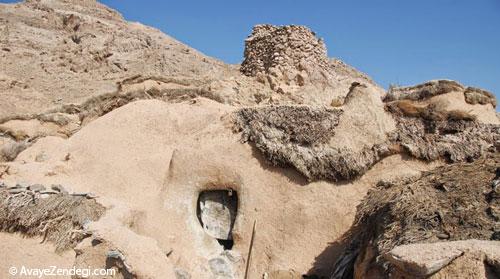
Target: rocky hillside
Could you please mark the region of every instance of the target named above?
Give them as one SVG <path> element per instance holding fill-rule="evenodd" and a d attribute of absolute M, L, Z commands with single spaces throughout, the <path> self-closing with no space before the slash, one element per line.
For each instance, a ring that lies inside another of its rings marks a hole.
<path fill-rule="evenodd" d="M 15 4 L 0 4 L 0 164 L 0 249 L 5 255 L 0 258 L 0 278 L 7 276 L 9 267 L 55 265 L 61 268 L 108 268 L 114 270 L 117 278 L 416 278 L 482 278 L 500 274 L 498 251 L 498 175 L 500 143 L 500 121 L 495 112 L 496 100 L 492 93 L 448 80 L 433 80 L 423 84 L 383 89 L 363 73 L 327 54 L 327 46 L 313 31 L 303 26 L 256 25 L 246 40 L 242 65 L 229 65 L 201 53 L 152 28 L 125 21 L 119 13 L 95 1 L 33 0 Z"/>
<path fill-rule="evenodd" d="M 220 62 L 208 57 L 153 28 L 137 23 L 126 22 L 120 14 L 95 1 L 27 1 L 20 4 L 2 4 L 0 11 L 2 61 L 0 81 L 3 108 L 0 117 L 4 117 L 13 113 L 34 113 L 64 103 L 81 102 L 90 97 L 116 90 L 116 82 L 135 75 L 154 76 L 182 76 L 187 77 L 212 75 L 219 76 L 227 67 Z"/>

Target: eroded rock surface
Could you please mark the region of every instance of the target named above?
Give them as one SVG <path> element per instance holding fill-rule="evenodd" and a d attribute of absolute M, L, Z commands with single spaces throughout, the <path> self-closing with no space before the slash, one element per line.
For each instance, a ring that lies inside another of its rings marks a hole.
<path fill-rule="evenodd" d="M 50 256 L 49 248 L 73 252 L 69 260 L 77 267 L 114 268 L 122 278 L 243 278 L 248 263 L 249 278 L 300 278 L 302 274 L 327 277 L 333 273 L 333 262 L 339 258 L 336 274 L 357 276 L 390 274 L 406 276 L 409 271 L 433 276 L 480 275 L 497 270 L 499 259 L 489 253 L 465 251 L 461 256 L 411 263 L 398 247 L 421 244 L 415 250 L 434 247 L 432 243 L 476 239 L 496 241 L 500 238 L 498 229 L 500 186 L 498 175 L 499 125 L 494 94 L 447 80 L 431 81 L 420 85 L 384 90 L 364 74 L 337 59 L 328 57 L 324 43 L 308 27 L 257 25 L 246 42 L 243 65 L 228 65 L 206 56 L 147 26 L 127 22 L 116 12 L 92 0 L 79 1 L 44 0 L 0 5 L 0 76 L 0 206 L 0 229 L 47 240 L 42 249 L 33 250 L 65 265 L 69 259 Z M 7 251 L 7 260 L 27 255 L 21 251 L 11 251 L 14 240 L 27 249 L 35 247 L 33 241 L 2 238 L 0 250 Z M 400 267 L 383 259 L 391 250 Z M 200 195 L 220 191 L 225 195 Z M 237 200 L 228 199 L 230 191 Z"/>
<path fill-rule="evenodd" d="M 2 108 L 0 118 L 13 114 L 28 114 L 40 112 L 48 108 L 67 103 L 81 102 L 90 97 L 114 91 L 116 82 L 134 75 L 192 76 L 221 74 L 226 66 L 222 63 L 204 55 L 153 28 L 137 23 L 127 23 L 119 13 L 95 1 L 28 1 L 15 4 L 2 4 L 0 11 L 1 49 L 0 84 L 2 100 Z"/>
<path fill-rule="evenodd" d="M 408 277 L 429 278 L 443 278 L 456 276 L 473 277 L 477 278 L 493 276 L 495 272 L 494 270 L 490 271 L 489 268 L 495 268 L 494 259 L 500 259 L 500 242 L 496 241 L 465 240 L 457 241 L 401 245 L 394 248 L 383 256 L 397 269 L 394 273 L 401 273 L 394 276 Z M 463 274 L 459 267 L 451 264 L 460 257 L 466 261 L 461 263 L 463 268 L 468 270 Z M 479 267 L 483 265 L 482 269 Z"/>

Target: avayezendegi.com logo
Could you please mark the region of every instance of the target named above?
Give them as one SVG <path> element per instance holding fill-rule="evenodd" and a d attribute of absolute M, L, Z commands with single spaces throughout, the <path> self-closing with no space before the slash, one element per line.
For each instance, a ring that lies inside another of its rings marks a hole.
<path fill-rule="evenodd" d="M 56 266 L 51 266 L 44 268 L 34 268 L 23 266 L 18 267 L 14 266 L 11 266 L 8 271 L 10 276 L 13 277 L 19 276 L 20 277 L 26 277 L 43 278 L 51 276 L 78 276 L 82 278 L 87 278 L 91 276 L 113 276 L 117 273 L 115 269 L 106 269 L 102 268 L 98 269 L 86 268 L 79 268 L 75 267 L 69 268 L 59 268 Z"/>

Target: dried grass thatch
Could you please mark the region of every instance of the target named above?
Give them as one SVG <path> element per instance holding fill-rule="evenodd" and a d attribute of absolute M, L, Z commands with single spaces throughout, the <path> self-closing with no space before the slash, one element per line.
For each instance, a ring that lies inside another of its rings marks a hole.
<path fill-rule="evenodd" d="M 394 101 L 386 104 L 386 109 L 397 116 L 401 116 L 417 118 L 421 118 L 425 120 L 432 121 L 455 120 L 474 121 L 478 118 L 468 111 L 462 110 L 447 110 L 443 103 L 437 103 L 429 104 L 421 103 L 417 101 L 407 100 L 402 100 Z"/>
<path fill-rule="evenodd" d="M 494 145 L 500 140 L 500 125 L 484 124 L 475 121 L 475 117 L 464 111 L 445 111 L 438 108 L 428 106 L 416 116 L 407 114 L 401 110 L 401 102 L 393 102 L 386 105 L 386 108 L 392 113 L 396 120 L 397 131 L 393 136 L 393 142 L 402 147 L 402 152 L 410 155 L 418 159 L 429 161 L 443 159 L 448 162 L 456 162 L 471 161 L 476 159 L 489 152 L 496 152 Z"/>
<path fill-rule="evenodd" d="M 292 106 L 284 105 L 282 106 L 254 107 L 241 109 L 237 113 L 237 122 L 245 137 L 252 138 L 257 141 L 260 134 L 269 139 L 278 138 L 284 142 L 306 146 L 311 146 L 315 144 L 327 142 L 334 133 L 334 129 L 338 124 L 338 120 L 343 111 L 338 109 L 314 108 L 307 106 Z"/>
<path fill-rule="evenodd" d="M 242 131 L 244 141 L 252 141 L 272 164 L 280 166 L 292 166 L 309 179 L 329 179 L 334 181 L 353 178 L 365 172 L 382 157 L 390 153 L 389 146 L 385 144 L 377 145 L 370 148 L 366 148 L 358 153 L 346 148 L 337 148 L 327 145 L 328 141 L 333 135 L 342 111 L 337 109 L 319 108 L 313 108 L 305 106 L 270 106 L 268 107 L 256 107 L 242 109 L 236 112 L 235 119 L 237 130 Z"/>
<path fill-rule="evenodd" d="M 93 199 L 88 199 L 84 197 L 65 194 L 53 194 L 45 198 L 41 198 L 41 194 L 30 191 L 21 191 L 20 193 L 12 194 L 6 189 L 2 189 L 0 193 L 0 230 L 11 233 L 18 232 L 30 237 L 35 236 L 42 236 L 44 239 L 54 243 L 56 247 L 56 251 L 61 251 L 73 247 L 87 235 L 84 229 L 87 223 L 97 220 L 104 213 L 105 208 Z"/>
<path fill-rule="evenodd" d="M 337 148 L 329 142 L 334 132 L 343 111 L 337 109 L 317 108 L 302 106 L 278 106 L 243 108 L 235 113 L 235 125 L 238 131 L 242 131 L 243 141 L 251 141 L 274 166 L 292 166 L 308 179 L 348 180 L 363 174 L 376 163 L 387 156 L 398 153 L 404 153 L 419 159 L 430 161 L 441 159 L 450 162 L 472 161 L 489 152 L 496 152 L 495 146 L 500 140 L 500 125 L 483 124 L 475 121 L 475 117 L 464 111 L 447 111 L 437 105 L 424 105 L 408 100 L 389 102 L 386 107 L 396 120 L 397 129 L 389 135 L 386 142 L 364 148 L 358 152 L 345 148 Z"/>
<path fill-rule="evenodd" d="M 335 275 L 331 278 L 345 278 L 346 273 L 352 272 L 355 265 L 366 267 L 367 262 L 382 268 L 383 263 L 377 261 L 377 256 L 387 252 L 398 245 L 420 243 L 474 239 L 489 240 L 500 240 L 498 223 L 500 215 L 500 188 L 492 186 L 500 177 L 500 154 L 496 153 L 491 156 L 476 161 L 472 163 L 462 163 L 447 165 L 425 173 L 421 177 L 394 182 L 379 183 L 377 188 L 372 189 L 358 207 L 354 225 L 351 231 L 352 237 L 350 246 L 337 262 Z"/>
<path fill-rule="evenodd" d="M 467 103 L 472 104 L 480 104 L 484 105 L 487 104 L 491 104 L 495 109 L 496 107 L 496 100 L 495 95 L 487 91 L 477 88 L 471 87 L 467 87 L 464 93 L 464 96 Z"/>
<path fill-rule="evenodd" d="M 422 100 L 435 96 L 448 93 L 455 91 L 463 91 L 464 87 L 457 82 L 450 80 L 434 80 L 425 83 L 413 86 L 403 87 L 391 87 L 384 99 L 385 102 L 400 100 L 411 100 L 415 101 Z"/>

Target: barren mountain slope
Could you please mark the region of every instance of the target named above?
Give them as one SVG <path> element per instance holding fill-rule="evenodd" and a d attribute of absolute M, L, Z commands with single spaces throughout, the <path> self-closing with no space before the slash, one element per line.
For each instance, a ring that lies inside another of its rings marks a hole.
<path fill-rule="evenodd" d="M 273 85 L 259 78 L 249 78 L 239 72 L 239 66 L 227 65 L 215 59 L 208 57 L 153 28 L 137 23 L 130 23 L 124 20 L 120 14 L 93 0 L 77 1 L 40 0 L 11 4 L 0 4 L 0 56 L 2 60 L 0 67 L 1 110 L 0 119 L 17 115 L 40 113 L 64 104 L 79 103 L 93 96 L 119 91 L 118 83 L 141 75 L 143 81 L 162 82 L 161 78 L 170 78 L 166 85 L 172 88 L 182 88 L 187 85 L 216 96 L 217 101 L 235 104 L 276 103 L 307 103 L 328 105 L 339 102 L 347 93 L 350 84 L 354 81 L 365 81 L 382 90 L 363 74 L 336 59 L 326 58 L 326 51 L 317 55 L 323 64 L 320 68 L 317 60 L 313 60 L 301 71 L 302 75 L 315 77 L 313 85 L 307 77 L 304 84 L 295 85 L 281 75 L 274 80 L 283 86 L 289 86 L 290 90 L 280 91 Z M 305 27 L 276 27 L 283 30 L 292 29 L 302 30 L 295 39 L 295 44 L 306 45 L 315 35 Z M 302 58 L 310 55 L 307 48 L 294 49 L 293 63 L 298 63 Z M 246 56 L 246 60 L 255 58 L 250 44 Z M 152 85 L 139 83 L 140 90 L 145 91 Z M 285 48 L 293 38 L 283 38 Z"/>
<path fill-rule="evenodd" d="M 137 23 L 126 22 L 120 14 L 95 1 L 28 1 L 17 4 L 0 4 L 0 36 L 1 48 L 0 81 L 2 109 L 0 113 L 1 118 L 13 113 L 34 113 L 62 103 L 80 102 L 89 97 L 116 90 L 116 82 L 135 75 L 152 76 L 173 76 L 196 77 L 204 76 L 219 77 L 227 67 L 221 62 L 206 56 L 153 28 Z"/>

